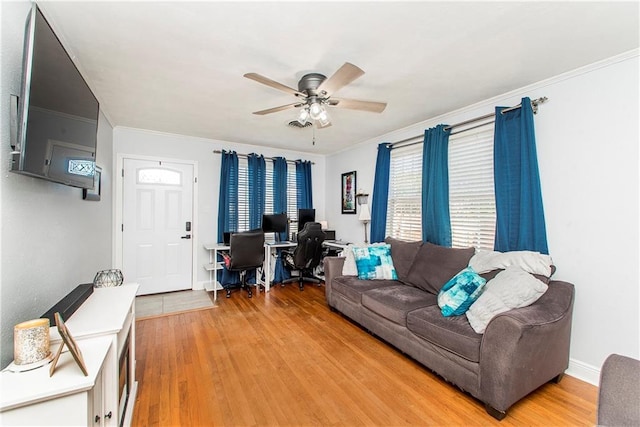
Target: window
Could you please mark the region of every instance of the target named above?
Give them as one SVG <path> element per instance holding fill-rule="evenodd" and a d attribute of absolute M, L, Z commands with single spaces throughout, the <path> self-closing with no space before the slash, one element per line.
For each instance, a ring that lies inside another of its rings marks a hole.
<path fill-rule="evenodd" d="M 422 183 L 421 175 L 422 167 L 422 144 L 416 144 L 391 150 L 390 175 L 388 205 L 386 231 L 386 235 L 399 239 L 413 241 L 422 239 L 421 222 L 421 211 L 422 201 L 421 197 Z"/>
<path fill-rule="evenodd" d="M 238 160 L 238 227 L 239 231 L 244 231 L 249 229 L 249 198 L 251 193 L 248 183 L 248 162 L 246 157 L 240 157 Z M 287 214 L 291 222 L 290 226 L 290 230 L 297 228 L 297 213 L 296 182 L 295 165 L 289 164 L 287 168 Z M 270 214 L 274 213 L 273 175 L 273 162 L 269 159 L 265 160 L 266 170 L 265 214 Z"/>
<path fill-rule="evenodd" d="M 453 247 L 471 247 L 493 249 L 495 232 L 495 204 L 493 174 L 493 124 L 491 123 L 473 130 L 453 135 L 449 138 L 449 181 L 450 213 Z M 386 230 L 388 236 L 405 240 L 422 240 L 421 222 L 422 192 L 422 143 L 391 150 L 389 194 Z"/>
<path fill-rule="evenodd" d="M 496 217 L 493 172 L 493 123 L 474 130 L 452 135 L 449 142 L 449 199 L 453 247 L 473 247 L 493 250 L 494 245 Z"/>

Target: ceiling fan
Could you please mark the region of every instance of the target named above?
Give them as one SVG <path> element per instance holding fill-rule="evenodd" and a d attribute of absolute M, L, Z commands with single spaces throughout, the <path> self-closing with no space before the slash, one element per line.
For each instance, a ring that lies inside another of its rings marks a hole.
<path fill-rule="evenodd" d="M 298 83 L 297 90 L 256 73 L 248 73 L 243 76 L 268 86 L 291 94 L 298 98 L 297 102 L 259 111 L 252 113 L 258 115 L 265 115 L 293 108 L 301 108 L 297 121 L 303 126 L 312 121 L 316 121 L 317 127 L 322 128 L 332 126 L 325 108 L 327 106 L 381 113 L 386 107 L 386 103 L 339 98 L 334 98 L 333 94 L 364 74 L 363 70 L 352 64 L 347 62 L 328 78 L 324 74 L 310 73 L 303 76 Z"/>

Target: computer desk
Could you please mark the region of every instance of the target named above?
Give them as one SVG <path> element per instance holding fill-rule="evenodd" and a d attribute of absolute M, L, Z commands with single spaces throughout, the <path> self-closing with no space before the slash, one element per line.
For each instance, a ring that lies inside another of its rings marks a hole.
<path fill-rule="evenodd" d="M 274 261 L 277 254 L 277 249 L 287 249 L 296 247 L 297 243 L 290 241 L 284 241 L 282 242 L 269 242 L 264 244 L 265 258 L 263 266 L 263 271 L 265 279 L 263 281 L 257 274 L 257 285 L 262 285 L 267 293 L 270 289 L 273 278 Z M 214 300 L 217 300 L 217 290 L 223 289 L 214 276 L 217 272 L 217 270 L 222 269 L 222 263 L 217 261 L 219 252 L 229 250 L 231 246 L 221 243 L 204 244 L 205 250 L 209 251 L 209 263 L 204 265 L 205 270 L 209 271 L 209 282 L 205 286 L 206 291 L 214 291 Z M 348 242 L 336 240 L 337 241 L 327 241 L 323 242 L 324 246 L 332 249 L 343 250 L 347 248 Z"/>
<path fill-rule="evenodd" d="M 272 263 L 272 256 L 277 255 L 277 249 L 285 249 L 297 247 L 297 243 L 290 241 L 284 241 L 282 242 L 265 243 L 265 250 L 264 275 L 265 279 L 261 283 L 264 287 L 266 292 L 270 291 L 271 283 L 273 278 L 272 269 L 275 264 Z"/>
<path fill-rule="evenodd" d="M 222 243 L 210 243 L 203 245 L 205 250 L 209 251 L 209 262 L 203 266 L 209 273 L 209 281 L 205 286 L 206 291 L 214 291 L 214 302 L 217 298 L 217 291 L 224 289 L 218 282 L 216 277 L 217 271 L 222 269 L 222 262 L 218 260 L 218 252 L 229 251 L 230 246 Z M 257 274 L 257 285 L 262 285 L 268 293 L 270 289 L 273 276 L 273 268 L 274 264 L 272 260 L 273 256 L 277 253 L 277 249 L 291 248 L 297 246 L 296 242 L 286 241 L 284 242 L 265 243 L 264 247 L 265 255 L 265 259 L 263 265 L 263 270 L 265 279 L 263 281 Z"/>

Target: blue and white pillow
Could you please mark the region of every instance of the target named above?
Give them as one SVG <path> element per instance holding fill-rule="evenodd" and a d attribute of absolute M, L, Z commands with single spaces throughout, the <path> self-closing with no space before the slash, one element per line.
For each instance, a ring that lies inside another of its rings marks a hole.
<path fill-rule="evenodd" d="M 391 256 L 391 246 L 388 244 L 383 244 L 379 245 L 362 247 L 353 247 L 353 252 L 356 264 L 359 279 L 366 280 L 397 280 L 398 278 Z"/>
<path fill-rule="evenodd" d="M 477 274 L 472 267 L 467 267 L 461 271 L 444 285 L 441 289 L 438 295 L 438 304 L 441 309 L 442 315 L 446 317 L 452 316 L 456 316 L 464 314 L 483 292 L 486 280 Z"/>

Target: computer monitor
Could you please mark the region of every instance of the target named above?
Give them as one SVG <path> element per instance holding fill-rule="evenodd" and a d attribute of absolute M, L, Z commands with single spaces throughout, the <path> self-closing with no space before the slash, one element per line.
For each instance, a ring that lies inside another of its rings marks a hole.
<path fill-rule="evenodd" d="M 303 229 L 305 224 L 308 222 L 315 222 L 315 209 L 298 209 L 298 232 L 299 232 Z"/>
<path fill-rule="evenodd" d="M 276 239 L 278 239 L 280 233 L 287 232 L 288 224 L 288 218 L 285 212 L 281 214 L 264 214 L 262 220 L 262 229 L 264 233 L 269 233 L 273 232 L 276 233 Z"/>

